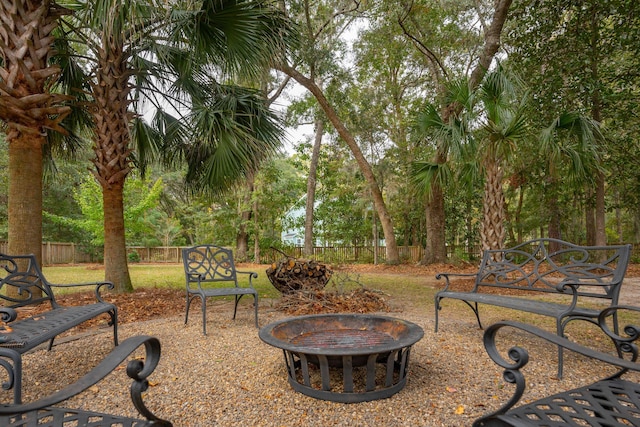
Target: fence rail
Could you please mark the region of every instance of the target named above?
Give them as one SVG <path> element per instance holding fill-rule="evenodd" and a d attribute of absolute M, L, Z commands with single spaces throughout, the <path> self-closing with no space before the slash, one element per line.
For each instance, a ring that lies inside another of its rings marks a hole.
<path fill-rule="evenodd" d="M 287 248 L 285 252 L 288 256 L 299 258 L 308 258 L 327 263 L 336 264 L 363 263 L 384 263 L 386 259 L 386 248 L 369 246 L 332 246 L 328 247 L 315 247 L 311 256 L 303 256 L 303 248 L 299 247 Z M 82 246 L 72 243 L 44 242 L 42 246 L 43 265 L 70 264 L 101 262 L 84 251 Z M 181 263 L 181 247 L 176 246 L 166 247 L 152 247 L 130 246 L 127 249 L 128 254 L 136 253 L 140 262 L 171 263 Z M 419 263 L 424 255 L 424 248 L 417 246 L 402 246 L 398 248 L 401 262 L 406 263 Z M 481 255 L 479 247 L 468 248 L 447 246 L 449 256 L 455 254 L 459 256 L 463 254 L 470 259 L 476 259 Z M 272 263 L 281 259 L 284 255 L 275 249 L 269 248 L 260 253 L 260 263 Z M 6 253 L 8 249 L 7 241 L 0 241 L 0 252 Z M 640 244 L 633 244 L 633 253 L 640 254 Z M 377 257 L 373 256 L 377 249 Z"/>

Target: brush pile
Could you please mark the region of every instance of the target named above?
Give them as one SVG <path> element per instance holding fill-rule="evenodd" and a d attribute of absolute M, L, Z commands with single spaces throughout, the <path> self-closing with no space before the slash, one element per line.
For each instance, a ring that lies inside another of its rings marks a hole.
<path fill-rule="evenodd" d="M 293 316 L 313 314 L 336 313 L 357 313 L 386 312 L 390 311 L 389 306 L 385 299 L 386 295 L 382 292 L 361 287 L 348 292 L 324 291 L 326 290 L 314 291 L 304 290 L 291 293 L 282 296 L 276 307 L 280 311 Z"/>

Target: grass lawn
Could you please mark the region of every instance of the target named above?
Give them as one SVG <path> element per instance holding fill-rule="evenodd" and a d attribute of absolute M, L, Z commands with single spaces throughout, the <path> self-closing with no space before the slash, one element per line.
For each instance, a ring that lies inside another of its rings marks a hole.
<path fill-rule="evenodd" d="M 433 302 L 435 288 L 427 284 L 436 284 L 442 286 L 441 282 L 436 282 L 433 274 L 414 274 L 416 272 L 402 273 L 402 266 L 395 268 L 393 273 L 386 273 L 381 267 L 349 269 L 335 271 L 334 275 L 327 286 L 328 291 L 334 288 L 348 291 L 362 285 L 370 289 L 376 289 L 408 301 L 425 304 L 429 301 Z M 161 288 L 184 289 L 185 284 L 182 264 L 129 264 L 129 270 L 132 282 L 134 288 Z M 90 282 L 104 280 L 104 269 L 102 265 L 90 265 L 58 266 L 47 266 L 43 268 L 46 278 L 52 283 L 60 284 Z M 258 278 L 253 281 L 255 287 L 258 291 L 261 298 L 278 298 L 280 294 L 269 281 L 265 273 L 269 265 L 249 264 L 238 264 L 238 270 L 258 272 Z"/>

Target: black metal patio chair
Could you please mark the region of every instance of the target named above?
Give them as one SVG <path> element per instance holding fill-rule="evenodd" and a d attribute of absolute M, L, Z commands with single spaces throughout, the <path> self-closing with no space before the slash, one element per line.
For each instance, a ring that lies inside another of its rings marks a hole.
<path fill-rule="evenodd" d="M 185 325 L 188 321 L 189 309 L 192 301 L 196 298 L 200 298 L 202 310 L 203 332 L 206 336 L 206 300 L 210 297 L 235 296 L 233 320 L 235 319 L 239 302 L 244 295 L 252 295 L 254 299 L 255 324 L 258 328 L 258 292 L 253 286 L 252 279 L 258 277 L 257 272 L 237 271 L 235 267 L 232 250 L 213 245 L 199 245 L 183 249 L 182 253 L 186 282 L 186 308 Z M 238 275 L 248 275 L 248 286 L 241 286 L 238 280 Z"/>

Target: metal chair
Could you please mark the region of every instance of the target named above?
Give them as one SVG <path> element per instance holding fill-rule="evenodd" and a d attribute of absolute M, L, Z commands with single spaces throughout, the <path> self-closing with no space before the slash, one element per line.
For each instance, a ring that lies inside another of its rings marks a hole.
<path fill-rule="evenodd" d="M 201 298 L 203 325 L 203 332 L 206 336 L 206 301 L 208 297 L 235 296 L 235 301 L 233 318 L 235 320 L 239 301 L 245 295 L 253 295 L 255 311 L 255 324 L 258 328 L 258 291 L 253 287 L 252 279 L 258 277 L 256 272 L 236 271 L 232 250 L 213 245 L 200 245 L 183 249 L 182 253 L 186 282 L 186 310 L 185 325 L 188 321 L 189 309 L 192 301 L 196 298 Z M 240 286 L 238 280 L 238 274 L 248 274 L 248 286 Z M 234 286 L 225 286 L 232 283 Z"/>

